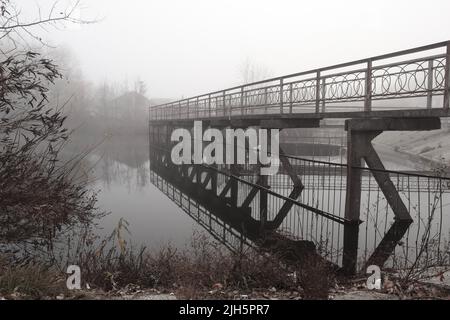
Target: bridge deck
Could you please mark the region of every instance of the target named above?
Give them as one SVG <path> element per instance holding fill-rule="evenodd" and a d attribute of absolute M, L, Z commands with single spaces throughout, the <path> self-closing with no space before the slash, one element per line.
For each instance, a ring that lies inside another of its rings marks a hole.
<path fill-rule="evenodd" d="M 150 121 L 164 121 L 253 119 L 300 119 L 394 117 L 449 117 L 450 67 L 450 41 L 430 45 L 337 65 L 247 84 L 161 105 L 150 107 Z"/>

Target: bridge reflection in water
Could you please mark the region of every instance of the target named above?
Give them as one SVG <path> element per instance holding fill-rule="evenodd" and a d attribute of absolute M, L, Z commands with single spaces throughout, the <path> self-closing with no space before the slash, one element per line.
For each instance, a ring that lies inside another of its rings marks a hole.
<path fill-rule="evenodd" d="M 344 226 L 352 223 L 344 219 L 347 165 L 290 156 L 281 157 L 290 164 L 291 172 L 281 169 L 277 175 L 270 176 L 265 187 L 261 185 L 260 176 L 248 170 L 241 170 L 238 176 L 233 175 L 226 166 L 220 168 L 201 165 L 172 166 L 167 151 L 155 145 L 150 147 L 151 182 L 213 236 L 233 252 L 239 252 L 245 247 L 279 250 L 279 243 L 286 242 L 285 248 L 289 248 L 301 254 L 313 243 L 318 253 L 334 264 L 342 266 L 344 243 Z M 411 214 L 413 223 L 396 220 L 392 209 L 375 180 L 373 169 L 359 168 L 362 172 L 361 187 L 361 217 L 359 238 L 355 244 L 358 248 L 359 268 L 369 263 L 399 268 L 413 264 L 418 256 L 430 263 L 448 263 L 448 239 L 450 228 L 450 217 L 445 213 L 450 206 L 450 179 L 422 174 L 385 170 L 395 185 L 403 202 Z M 237 206 L 232 201 L 231 190 L 233 183 L 237 185 Z M 293 171 L 303 186 L 296 185 L 291 178 Z M 261 217 L 261 206 L 265 206 L 266 214 Z"/>
<path fill-rule="evenodd" d="M 372 143 L 375 138 L 386 131 L 410 131 L 415 132 L 441 129 L 441 118 L 450 117 L 450 41 L 430 45 L 242 85 L 149 108 L 150 139 L 152 146 L 152 166 L 158 169 L 158 174 L 209 212 L 231 226 L 240 236 L 263 248 L 272 247 L 276 241 L 287 243 L 300 252 L 313 248 L 325 258 L 342 266 L 346 273 L 355 274 L 358 265 L 370 264 L 385 265 L 388 260 L 395 266 L 413 264 L 418 256 L 428 262 L 441 262 L 448 257 L 448 229 L 450 225 L 448 212 L 449 198 L 449 179 L 436 176 L 386 170 Z M 170 134 L 177 128 L 193 129 L 195 121 L 201 121 L 205 127 L 221 130 L 228 128 L 292 129 L 319 128 L 326 122 L 344 118 L 347 144 L 345 164 L 294 157 L 281 149 L 279 174 L 268 178 L 260 175 L 260 168 L 233 165 L 228 167 L 211 167 L 200 165 L 173 166 L 170 159 Z"/>

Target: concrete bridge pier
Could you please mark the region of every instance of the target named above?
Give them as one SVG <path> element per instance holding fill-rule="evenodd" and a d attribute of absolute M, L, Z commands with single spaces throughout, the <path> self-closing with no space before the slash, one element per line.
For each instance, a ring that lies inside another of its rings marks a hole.
<path fill-rule="evenodd" d="M 345 213 L 345 217 L 349 222 L 344 227 L 343 268 L 345 273 L 351 275 L 357 273 L 358 238 L 359 232 L 361 205 L 361 185 L 363 160 L 369 169 L 375 169 L 371 172 L 385 197 L 395 216 L 395 221 L 368 261 L 368 265 L 376 264 L 381 268 L 413 221 L 396 188 L 372 144 L 372 140 L 385 131 L 423 131 L 441 129 L 440 118 L 374 118 L 346 120 L 345 125 L 348 146 L 347 159 L 347 175 Z"/>

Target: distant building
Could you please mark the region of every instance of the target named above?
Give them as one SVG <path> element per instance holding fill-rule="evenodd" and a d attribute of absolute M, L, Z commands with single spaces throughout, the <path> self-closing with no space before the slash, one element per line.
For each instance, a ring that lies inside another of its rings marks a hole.
<path fill-rule="evenodd" d="M 125 120 L 140 121 L 146 119 L 148 111 L 147 111 L 151 101 L 141 94 L 137 92 L 131 91 L 133 92 L 128 92 L 112 100 L 110 106 L 110 110 L 112 118 L 116 119 Z"/>

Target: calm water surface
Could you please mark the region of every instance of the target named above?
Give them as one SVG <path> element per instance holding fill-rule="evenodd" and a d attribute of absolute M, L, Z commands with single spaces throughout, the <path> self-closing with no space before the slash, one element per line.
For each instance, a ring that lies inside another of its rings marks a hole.
<path fill-rule="evenodd" d="M 169 243 L 175 247 L 182 248 L 188 243 L 193 233 L 203 229 L 150 182 L 150 171 L 148 139 L 145 135 L 132 138 L 110 138 L 94 150 L 87 158 L 84 167 L 88 174 L 91 187 L 98 192 L 98 205 L 100 209 L 110 213 L 100 221 L 99 235 L 109 235 L 116 226 L 120 218 L 124 218 L 129 222 L 132 242 L 137 245 L 143 245 L 155 249 Z M 411 159 L 407 159 L 393 152 L 383 152 L 382 158 L 387 168 L 394 170 L 411 170 L 424 169 L 422 165 Z M 86 147 L 86 140 L 78 139 L 71 146 L 70 150 L 72 154 L 78 153 Z M 333 157 L 332 161 L 338 160 Z"/>

